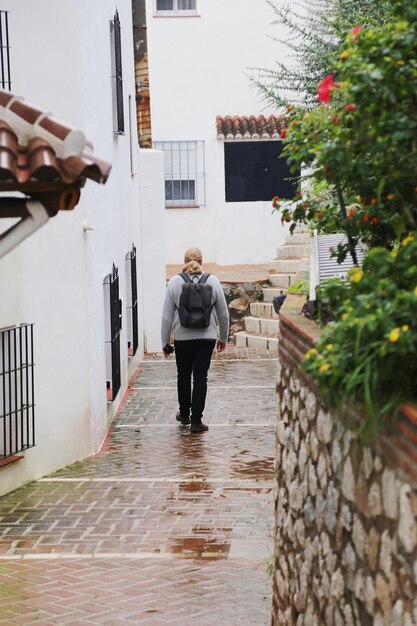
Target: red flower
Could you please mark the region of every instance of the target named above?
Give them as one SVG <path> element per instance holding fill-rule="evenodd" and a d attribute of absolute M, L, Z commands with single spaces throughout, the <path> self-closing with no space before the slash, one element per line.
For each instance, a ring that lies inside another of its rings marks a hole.
<path fill-rule="evenodd" d="M 331 91 L 335 89 L 339 88 L 339 84 L 334 82 L 333 77 L 334 79 L 334 74 L 330 74 L 324 78 L 318 85 L 318 99 L 322 102 L 326 103 L 330 102 L 331 95 Z"/>
<path fill-rule="evenodd" d="M 356 104 L 352 103 L 353 104 L 348 104 L 344 107 L 347 112 L 352 112 L 356 110 Z"/>
<path fill-rule="evenodd" d="M 282 131 L 280 135 L 281 139 L 285 139 L 285 138 L 287 134 L 287 130 L 286 129 L 282 130 Z"/>
<path fill-rule="evenodd" d="M 377 217 L 374 217 L 372 220 L 372 221 L 374 224 L 378 224 L 380 221 L 381 220 Z"/>
<path fill-rule="evenodd" d="M 372 198 L 370 202 L 371 205 L 376 205 L 378 201 L 377 198 Z"/>
<path fill-rule="evenodd" d="M 365 222 L 365 223 L 369 222 L 370 218 L 369 214 L 365 214 L 365 216 L 363 218 L 363 222 Z"/>
<path fill-rule="evenodd" d="M 336 113 L 334 116 L 333 114 L 332 120 L 334 124 L 337 124 L 338 122 L 338 116 Z"/>
<path fill-rule="evenodd" d="M 351 38 L 355 38 L 362 32 L 363 28 L 359 25 L 355 27 L 350 31 L 350 35 L 353 37 Z"/>

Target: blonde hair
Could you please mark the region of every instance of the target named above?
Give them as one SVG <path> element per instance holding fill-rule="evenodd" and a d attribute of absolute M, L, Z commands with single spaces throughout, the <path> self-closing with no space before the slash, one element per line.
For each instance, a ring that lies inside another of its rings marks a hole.
<path fill-rule="evenodd" d="M 184 255 L 184 262 L 187 263 L 193 260 L 197 261 L 200 265 L 202 262 L 202 254 L 200 249 L 196 247 L 191 247 L 186 250 L 186 251 Z"/>
<path fill-rule="evenodd" d="M 202 273 L 202 267 L 201 269 L 202 259 L 202 254 L 200 249 L 196 247 L 191 247 L 186 250 L 184 257 L 184 264 L 183 271 L 190 275 Z"/>
<path fill-rule="evenodd" d="M 190 275 L 193 275 L 202 273 L 202 269 L 200 264 L 197 261 L 193 260 L 185 264 L 182 271 Z"/>

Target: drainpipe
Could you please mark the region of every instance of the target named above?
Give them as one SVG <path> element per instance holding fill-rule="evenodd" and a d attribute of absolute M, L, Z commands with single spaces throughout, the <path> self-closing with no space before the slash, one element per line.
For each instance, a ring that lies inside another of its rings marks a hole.
<path fill-rule="evenodd" d="M 20 221 L 12 226 L 3 233 L 0 234 L 0 259 L 12 250 L 26 238 L 37 230 L 48 221 L 50 216 L 46 208 L 40 201 L 31 199 L 5 198 L 0 198 L 0 218 L 20 218 Z"/>

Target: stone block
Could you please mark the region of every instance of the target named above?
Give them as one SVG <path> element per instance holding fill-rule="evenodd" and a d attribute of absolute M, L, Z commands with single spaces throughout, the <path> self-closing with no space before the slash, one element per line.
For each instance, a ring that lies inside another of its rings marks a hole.
<path fill-rule="evenodd" d="M 295 244 L 286 244 L 281 246 L 277 250 L 277 259 L 300 259 L 304 256 L 305 247 L 302 243 L 301 245 Z"/>
<path fill-rule="evenodd" d="M 327 487 L 328 479 L 327 466 L 325 457 L 324 453 L 320 453 L 319 456 L 317 466 L 317 474 L 320 485 L 324 491 Z"/>
<path fill-rule="evenodd" d="M 344 464 L 341 488 L 342 488 L 342 492 L 346 499 L 350 501 L 354 501 L 355 495 L 354 491 L 355 481 L 352 464 L 350 458 L 347 458 Z"/>
<path fill-rule="evenodd" d="M 390 619 L 392 612 L 392 600 L 390 587 L 383 576 L 379 574 L 377 574 L 375 583 L 376 597 L 385 619 Z"/>
<path fill-rule="evenodd" d="M 333 599 L 338 603 L 343 596 L 345 587 L 344 582 L 344 578 L 342 573 L 339 568 L 331 577 L 331 585 L 330 594 Z"/>
<path fill-rule="evenodd" d="M 379 532 L 373 526 L 368 533 L 368 542 L 366 548 L 366 554 L 369 566 L 372 571 L 376 571 L 378 561 L 379 539 Z"/>
<path fill-rule="evenodd" d="M 316 429 L 318 440 L 327 445 L 331 441 L 332 433 L 332 420 L 330 414 L 320 409 L 317 416 L 317 425 Z"/>
<path fill-rule="evenodd" d="M 296 273 L 284 273 L 282 272 L 278 273 L 274 272 L 269 274 L 268 279 L 272 286 L 285 290 L 292 284 L 295 282 Z"/>
<path fill-rule="evenodd" d="M 325 503 L 324 516 L 324 522 L 327 529 L 330 533 L 334 535 L 336 531 L 337 518 L 338 496 L 338 492 L 334 487 L 333 482 L 330 482 L 328 487 L 327 492 Z"/>
<path fill-rule="evenodd" d="M 384 513 L 388 518 L 395 520 L 398 514 L 398 490 L 395 472 L 389 469 L 385 469 L 382 475 L 382 489 Z"/>
<path fill-rule="evenodd" d="M 380 485 L 376 482 L 374 482 L 369 489 L 368 500 L 368 508 L 370 517 L 374 518 L 380 516 L 382 513 L 382 503 L 381 490 Z"/>
<path fill-rule="evenodd" d="M 268 262 L 268 269 L 274 273 L 278 273 L 291 274 L 296 273 L 299 267 L 300 260 L 296 259 L 278 259 Z"/>
<path fill-rule="evenodd" d="M 352 537 L 356 552 L 359 558 L 363 561 L 365 554 L 365 547 L 367 543 L 367 534 L 363 525 L 358 515 L 354 514 L 353 519 Z"/>
<path fill-rule="evenodd" d="M 331 458 L 333 470 L 334 474 L 335 472 L 336 474 L 341 466 L 342 459 L 342 455 L 340 445 L 338 438 L 335 438 L 333 441 L 331 454 Z"/>
<path fill-rule="evenodd" d="M 406 484 L 401 487 L 399 500 L 400 502 L 400 514 L 398 528 L 398 536 L 405 550 L 409 553 L 412 553 L 417 543 L 417 527 L 412 508 L 410 498 L 411 490 L 410 485 Z"/>

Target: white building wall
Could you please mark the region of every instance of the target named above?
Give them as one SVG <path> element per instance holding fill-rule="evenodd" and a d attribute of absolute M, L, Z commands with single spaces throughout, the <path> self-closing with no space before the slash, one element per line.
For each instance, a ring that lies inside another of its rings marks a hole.
<path fill-rule="evenodd" d="M 125 257 L 134 242 L 141 256 L 141 212 L 147 209 L 140 205 L 134 103 L 133 49 L 130 0 L 118 0 L 117 4 L 121 24 L 125 120 L 125 136 L 113 136 L 112 125 L 110 27 L 117 5 L 111 0 L 0 0 L 0 10 L 10 10 L 10 31 L 13 90 L 31 103 L 52 112 L 57 118 L 84 130 L 97 155 L 113 164 L 109 179 L 104 186 L 88 181 L 82 191 L 80 204 L 72 212 L 61 212 L 0 262 L 0 327 L 29 321 L 35 324 L 36 447 L 27 451 L 24 460 L 0 468 L 0 493 L 4 493 L 26 481 L 38 477 L 97 451 L 105 436 L 109 420 L 118 406 L 129 377 L 144 353 L 144 314 L 140 312 L 139 348 L 134 358 L 127 357 L 126 299 L 128 274 Z M 111 272 L 113 263 L 119 268 L 120 296 L 123 301 L 123 321 L 121 337 L 121 390 L 113 403 L 107 403 L 105 360 L 103 279 Z M 165 293 L 165 275 L 154 274 L 155 292 Z M 143 278 L 139 273 L 139 301 L 143 300 Z M 151 320 L 148 333 L 159 327 L 159 320 Z M 129 127 L 129 103 L 132 109 L 132 138 Z M 82 222 L 87 222 L 94 230 L 84 230 Z M 161 184 L 153 174 L 156 186 Z M 145 274 L 154 270 L 145 267 Z"/>
<path fill-rule="evenodd" d="M 276 59 L 284 60 L 285 48 L 267 35 L 278 37 L 286 35 L 278 26 L 270 26 L 275 14 L 265 0 L 199 0 L 199 17 L 155 17 L 155 0 L 147 0 L 148 43 L 150 66 L 151 105 L 153 140 L 205 140 L 207 206 L 196 209 L 166 209 L 167 263 L 181 263 L 184 250 L 192 244 L 202 248 L 205 260 L 226 264 L 265 262 L 276 256 L 276 247 L 284 241 L 286 229 L 282 227 L 277 215 L 271 216 L 271 202 L 225 203 L 223 144 L 216 139 L 215 115 L 266 115 L 280 113 L 263 102 L 255 88 L 250 83 L 249 76 L 258 74 L 248 68 L 273 67 Z"/>
<path fill-rule="evenodd" d="M 165 293 L 165 287 L 161 290 L 161 280 L 156 277 L 165 279 L 166 269 L 165 251 L 164 196 L 164 156 L 162 152 L 154 150 L 145 149 L 139 151 L 139 170 L 142 214 L 142 231 L 140 271 L 143 277 L 143 293 L 142 300 L 145 331 L 145 348 L 148 353 L 161 352 L 161 319 Z"/>

